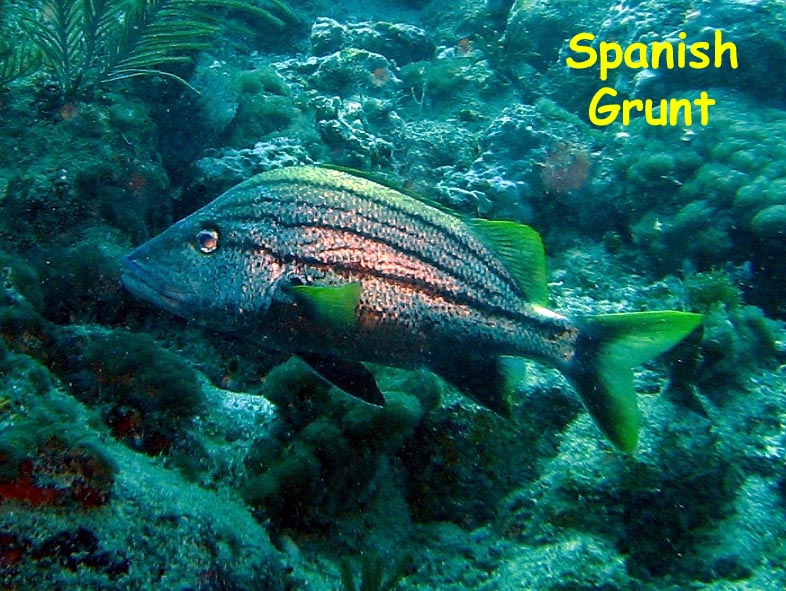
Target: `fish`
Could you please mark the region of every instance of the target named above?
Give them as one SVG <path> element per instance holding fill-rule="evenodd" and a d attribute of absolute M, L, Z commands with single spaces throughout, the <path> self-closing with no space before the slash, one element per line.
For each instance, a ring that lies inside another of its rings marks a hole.
<path fill-rule="evenodd" d="M 545 252 L 541 236 L 532 227 L 512 221 L 470 218 L 359 174 L 320 166 L 295 166 L 264 172 L 240 183 L 124 256 L 122 283 L 135 296 L 198 325 L 243 335 L 269 348 L 298 355 L 327 381 L 370 404 L 384 405 L 384 396 L 364 362 L 412 369 L 426 367 L 491 411 L 510 418 L 515 390 L 515 360 L 528 357 L 555 368 L 567 376 L 602 433 L 619 449 L 630 453 L 637 445 L 641 419 L 633 384 L 633 368 L 672 348 L 701 324 L 700 314 L 673 310 L 603 314 L 573 318 L 549 309 Z"/>

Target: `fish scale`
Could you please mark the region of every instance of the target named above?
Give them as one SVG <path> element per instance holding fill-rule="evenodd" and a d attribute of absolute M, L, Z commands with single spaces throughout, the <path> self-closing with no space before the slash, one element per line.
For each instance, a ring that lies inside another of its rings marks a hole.
<path fill-rule="evenodd" d="M 425 365 L 493 411 L 508 417 L 515 380 L 506 356 L 529 356 L 554 367 L 568 376 L 603 433 L 621 450 L 632 451 L 638 438 L 639 418 L 631 368 L 672 347 L 700 324 L 700 315 L 676 311 L 638 312 L 570 318 L 546 309 L 545 263 L 541 239 L 533 229 L 511 222 L 465 219 L 362 177 L 335 170 L 304 166 L 266 172 L 238 185 L 130 253 L 124 260 L 123 283 L 131 292 L 157 306 L 215 330 L 239 333 L 270 347 L 300 355 L 323 378 L 368 403 L 384 404 L 384 396 L 361 361 L 408 367 Z"/>
<path fill-rule="evenodd" d="M 286 178 L 275 180 L 275 171 L 265 179 L 266 192 L 263 198 L 255 196 L 254 205 L 278 201 L 281 207 L 279 211 L 303 221 L 314 220 L 304 206 L 317 205 L 323 211 L 334 211 L 340 214 L 334 218 L 343 222 L 344 227 L 362 230 L 362 222 L 377 224 L 367 236 L 380 236 L 374 232 L 392 233 L 396 231 L 402 239 L 441 239 L 446 241 L 447 249 L 434 249 L 439 255 L 446 256 L 460 248 L 477 257 L 479 264 L 493 268 L 510 281 L 509 285 L 515 289 L 515 282 L 511 281 L 508 273 L 488 251 L 489 250 L 467 233 L 467 228 L 452 215 L 447 214 L 409 198 L 402 199 L 402 194 L 362 179 L 353 179 L 354 183 L 346 183 L 339 185 L 312 183 L 305 186 Z M 324 215 L 319 219 L 323 223 L 329 223 L 332 219 Z M 258 208 L 254 213 L 258 216 L 266 212 Z M 372 217 L 368 214 L 377 211 L 378 215 Z"/>
<path fill-rule="evenodd" d="M 239 202 L 227 206 L 227 216 L 240 211 L 244 215 L 228 219 L 234 223 L 246 223 L 248 228 L 264 224 L 271 230 L 262 237 L 282 257 L 303 258 L 329 265 L 341 265 L 350 268 L 366 258 L 365 272 L 386 265 L 384 274 L 389 280 L 415 281 L 424 287 L 487 309 L 496 307 L 503 311 L 521 310 L 527 306 L 518 287 L 507 271 L 487 248 L 471 234 L 466 226 L 456 226 L 456 218 L 437 210 L 423 222 L 423 212 L 397 209 L 388 196 L 380 195 L 373 203 L 379 213 L 371 218 L 372 208 L 366 207 L 356 195 L 345 190 L 331 192 L 322 186 L 293 187 L 291 183 L 279 182 L 266 187 L 265 197 L 261 200 L 251 186 L 246 189 L 254 206 L 238 194 Z M 343 232 L 347 246 L 345 252 L 331 251 L 331 246 L 341 241 L 332 232 Z M 355 253 L 367 253 L 371 254 L 357 257 Z"/>

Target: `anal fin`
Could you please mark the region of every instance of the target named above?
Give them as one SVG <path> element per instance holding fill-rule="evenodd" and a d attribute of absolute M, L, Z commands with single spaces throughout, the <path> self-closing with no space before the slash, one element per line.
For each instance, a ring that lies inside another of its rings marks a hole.
<path fill-rule="evenodd" d="M 473 358 L 469 360 L 455 359 L 447 360 L 433 367 L 433 370 L 461 391 L 483 406 L 505 418 L 511 418 L 511 401 L 515 386 L 524 373 L 524 367 L 521 359 L 507 356 L 495 358 Z"/>
<path fill-rule="evenodd" d="M 298 355 L 321 377 L 329 383 L 343 390 L 349 394 L 370 404 L 381 406 L 385 404 L 384 396 L 377 385 L 374 377 L 368 369 L 359 362 L 347 361 L 334 356 L 307 352 L 299 352 Z"/>

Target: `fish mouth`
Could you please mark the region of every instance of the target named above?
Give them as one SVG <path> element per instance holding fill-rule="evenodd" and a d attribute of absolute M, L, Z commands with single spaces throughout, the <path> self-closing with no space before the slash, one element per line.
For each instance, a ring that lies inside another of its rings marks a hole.
<path fill-rule="evenodd" d="M 123 257 L 122 261 L 124 269 L 121 280 L 126 289 L 134 295 L 168 311 L 182 315 L 186 300 L 186 296 L 183 291 L 176 290 L 156 279 L 149 269 L 142 263 L 130 257 Z"/>

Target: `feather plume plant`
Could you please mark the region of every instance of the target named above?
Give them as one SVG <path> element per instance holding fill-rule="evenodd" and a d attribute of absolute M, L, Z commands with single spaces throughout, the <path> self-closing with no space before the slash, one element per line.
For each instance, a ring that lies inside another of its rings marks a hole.
<path fill-rule="evenodd" d="M 41 56 L 36 46 L 30 43 L 20 43 L 9 34 L 1 34 L 0 39 L 0 90 L 16 79 L 35 71 L 41 64 Z M 7 0 L 0 0 L 0 31 L 6 31 L 9 26 L 9 9 Z"/>
<path fill-rule="evenodd" d="M 59 90 L 66 99 L 86 94 L 98 86 L 114 81 L 139 76 L 155 75 L 174 78 L 186 85 L 186 81 L 167 69 L 170 65 L 191 61 L 194 52 L 207 48 L 211 37 L 219 31 L 227 9 L 255 15 L 270 27 L 281 29 L 295 20 L 291 11 L 279 0 L 263 0 L 264 5 L 238 0 L 29 0 L 21 15 L 19 25 L 32 43 L 33 51 L 40 55 L 43 67 L 51 74 Z"/>

